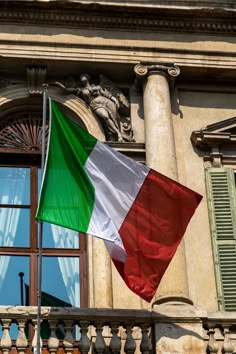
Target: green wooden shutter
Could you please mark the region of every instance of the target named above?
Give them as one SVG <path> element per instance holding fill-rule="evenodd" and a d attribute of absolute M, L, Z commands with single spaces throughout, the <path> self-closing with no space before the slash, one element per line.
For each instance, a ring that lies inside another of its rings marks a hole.
<path fill-rule="evenodd" d="M 208 199 L 209 216 L 212 238 L 212 242 L 215 261 L 215 268 L 217 287 L 219 306 L 220 310 L 231 311 L 236 311 L 236 203 L 235 180 L 233 169 L 227 168 L 210 168 L 205 170 L 207 195 Z"/>

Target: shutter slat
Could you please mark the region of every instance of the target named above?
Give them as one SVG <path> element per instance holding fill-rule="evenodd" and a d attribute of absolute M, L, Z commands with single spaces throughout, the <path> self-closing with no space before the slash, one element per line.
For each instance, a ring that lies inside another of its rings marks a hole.
<path fill-rule="evenodd" d="M 208 199 L 209 212 L 209 216 L 212 234 L 212 242 L 214 254 L 217 286 L 220 308 L 221 310 L 232 311 L 236 311 L 236 229 L 236 221 L 235 217 L 236 205 L 235 182 L 233 170 L 226 168 L 211 168 L 206 170 L 206 183 Z"/>

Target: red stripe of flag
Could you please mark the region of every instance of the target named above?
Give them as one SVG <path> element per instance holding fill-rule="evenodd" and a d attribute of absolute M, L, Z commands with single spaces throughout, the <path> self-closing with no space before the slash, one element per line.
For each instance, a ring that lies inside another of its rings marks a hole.
<path fill-rule="evenodd" d="M 135 293 L 147 301 L 150 302 L 156 292 L 158 286 L 164 273 L 175 253 L 190 220 L 202 198 L 199 194 L 185 187 L 151 169 L 141 188 L 137 197 L 127 215 L 119 231 L 122 240 L 127 253 L 127 257 L 125 263 L 123 263 L 113 260 L 114 264 L 127 285 Z"/>

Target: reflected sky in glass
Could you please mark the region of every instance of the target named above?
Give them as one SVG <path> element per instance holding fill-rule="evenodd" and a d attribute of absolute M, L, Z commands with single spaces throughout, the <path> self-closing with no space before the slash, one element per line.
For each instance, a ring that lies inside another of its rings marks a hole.
<path fill-rule="evenodd" d="M 25 305 L 26 296 L 25 287 L 25 283 L 29 284 L 29 257 L 25 256 L 2 256 L 1 254 L 0 259 L 0 305 Z M 11 324 L 10 331 L 10 336 L 12 339 L 16 339 L 18 333 L 18 329 L 16 324 Z M 21 283 L 21 279 L 19 275 L 20 271 L 24 273 Z M 0 339 L 2 336 L 2 330 L 0 326 Z M 21 296 L 21 285 L 23 292 L 23 299 Z"/>
<path fill-rule="evenodd" d="M 11 208 L 0 208 L 0 247 L 29 247 L 30 224 L 29 223 L 30 217 L 30 213 L 29 209 Z"/>
<path fill-rule="evenodd" d="M 30 168 L 10 167 L 1 167 L 0 170 L 0 203 L 3 204 L 28 205 L 30 204 Z"/>
<path fill-rule="evenodd" d="M 79 257 L 69 257 L 43 256 L 42 293 L 42 306 L 80 306 L 80 289 L 79 266 Z M 0 255 L 0 305 L 8 305 L 12 306 L 21 305 L 30 305 L 26 298 L 29 291 L 29 284 L 30 264 L 28 256 L 10 256 Z M 0 247 L 30 247 L 30 208 L 24 208 L 0 207 Z M 6 167 L 0 167 L 0 204 L 13 205 L 30 205 L 30 168 Z M 57 248 L 74 249 L 79 248 L 79 234 L 73 231 L 46 223 L 44 223 L 43 232 L 43 248 Z M 11 327 L 10 334 L 12 339 L 16 338 L 17 334 L 17 327 L 14 323 Z M 20 272 L 25 273 L 21 284 Z M 0 328 L 0 339 L 2 335 L 2 331 Z"/>
<path fill-rule="evenodd" d="M 47 293 L 56 298 L 55 299 L 55 306 L 73 306 L 80 307 L 80 289 L 79 266 L 79 257 L 57 257 L 47 256 L 43 257 L 42 272 L 42 290 L 45 294 L 45 299 L 47 299 Z"/>
<path fill-rule="evenodd" d="M 0 305 L 25 305 L 25 290 L 23 285 L 23 299 L 21 299 L 21 284 L 19 275 L 20 271 L 24 273 L 24 282 L 29 284 L 29 256 L 5 256 L 1 255 L 0 258 Z"/>
<path fill-rule="evenodd" d="M 78 249 L 79 247 L 79 233 L 75 231 L 69 229 L 54 225 L 44 222 L 43 225 L 43 248 L 53 248 Z"/>

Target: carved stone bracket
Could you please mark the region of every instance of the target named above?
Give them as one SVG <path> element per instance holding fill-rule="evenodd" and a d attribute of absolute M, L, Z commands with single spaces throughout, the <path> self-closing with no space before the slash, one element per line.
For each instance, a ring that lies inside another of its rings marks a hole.
<path fill-rule="evenodd" d="M 217 145 L 216 147 L 212 147 L 211 149 L 208 153 L 208 155 L 203 156 L 204 166 L 204 168 L 208 168 L 215 167 L 221 168 L 223 165 L 223 160 L 225 156 L 224 156 L 223 152 L 221 152 L 219 147 Z"/>
<path fill-rule="evenodd" d="M 211 161 L 212 167 L 222 167 L 222 158 L 223 154 L 221 153 L 220 152 L 218 147 L 213 147 L 209 157 L 210 161 Z"/>
<path fill-rule="evenodd" d="M 45 82 L 47 70 L 46 71 L 46 67 L 36 66 L 29 66 L 31 67 L 27 67 L 27 75 L 28 89 L 29 95 L 41 95 L 43 91 L 43 87 L 42 86 Z"/>
<path fill-rule="evenodd" d="M 157 64 L 147 65 L 141 64 L 137 64 L 134 69 L 135 73 L 137 78 L 141 79 L 145 77 L 151 72 L 163 72 L 167 74 L 169 78 L 173 80 L 175 78 L 180 74 L 180 70 L 178 66 L 175 64 L 163 63 L 159 63 Z"/>

